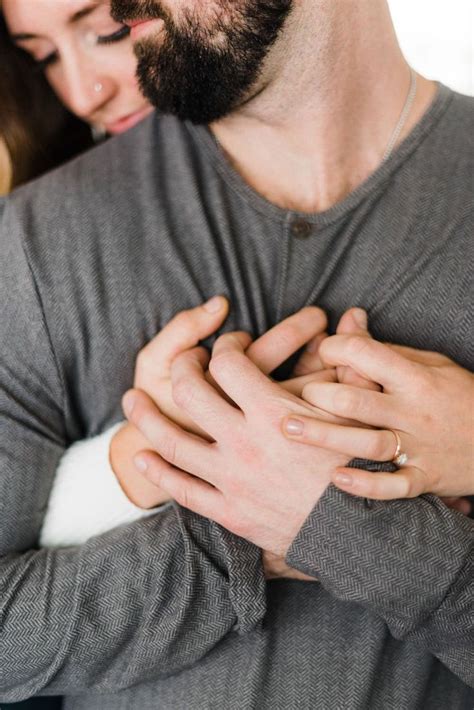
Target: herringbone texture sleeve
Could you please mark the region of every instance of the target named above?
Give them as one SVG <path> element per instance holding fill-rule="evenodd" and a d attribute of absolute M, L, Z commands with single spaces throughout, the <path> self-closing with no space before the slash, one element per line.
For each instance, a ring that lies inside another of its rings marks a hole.
<path fill-rule="evenodd" d="M 474 527 L 473 520 L 450 510 L 435 496 L 426 496 L 410 501 L 373 502 L 369 509 L 362 499 L 349 496 L 331 485 L 305 522 L 289 551 L 287 561 L 291 566 L 318 578 L 327 589 L 339 599 L 362 604 L 382 617 L 394 637 L 421 644 L 442 661 L 465 682 L 474 686 Z"/>
<path fill-rule="evenodd" d="M 258 549 L 189 512 L 175 507 L 89 540 L 85 545 L 59 550 L 37 550 L 36 545 L 54 474 L 67 442 L 64 422 L 62 385 L 35 284 L 10 219 L 6 219 L 0 234 L 0 702 L 12 702 L 36 694 L 72 694 L 86 690 L 113 691 L 178 671 L 201 658 L 232 630 L 244 633 L 258 624 L 265 611 L 264 582 Z"/>

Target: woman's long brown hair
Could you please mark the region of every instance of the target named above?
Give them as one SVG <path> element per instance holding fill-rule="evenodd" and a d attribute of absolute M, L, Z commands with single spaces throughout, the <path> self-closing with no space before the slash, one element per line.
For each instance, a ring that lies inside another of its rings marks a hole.
<path fill-rule="evenodd" d="M 9 37 L 4 19 L 0 10 L 0 137 L 5 143 L 11 158 L 12 170 L 12 188 L 17 186 L 64 162 L 92 145 L 92 139 L 89 127 L 66 110 L 57 98 L 42 73 L 38 71 L 33 60 L 26 53 L 14 46 Z"/>

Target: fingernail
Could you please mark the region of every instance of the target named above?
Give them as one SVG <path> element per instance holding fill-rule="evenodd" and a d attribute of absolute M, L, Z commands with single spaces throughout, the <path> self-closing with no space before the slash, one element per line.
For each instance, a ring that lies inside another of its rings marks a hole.
<path fill-rule="evenodd" d="M 222 309 L 222 298 L 219 296 L 215 296 L 205 303 L 203 307 L 208 313 L 215 313 Z"/>
<path fill-rule="evenodd" d="M 286 423 L 285 428 L 286 432 L 291 435 L 296 436 L 302 436 L 304 429 L 304 425 L 302 421 L 295 419 L 289 419 Z"/>
<path fill-rule="evenodd" d="M 127 418 L 130 418 L 134 408 L 136 401 L 136 396 L 132 393 L 126 393 L 122 401 L 123 410 Z"/>
<path fill-rule="evenodd" d="M 353 477 L 349 474 L 343 473 L 339 473 L 335 475 L 334 480 L 338 483 L 345 486 L 351 486 L 353 483 Z"/>
<path fill-rule="evenodd" d="M 352 313 L 354 319 L 357 325 L 362 329 L 367 330 L 368 324 L 368 319 L 366 311 L 360 308 L 355 308 Z"/>
<path fill-rule="evenodd" d="M 134 458 L 134 463 L 137 469 L 141 472 L 145 472 L 148 468 L 148 464 L 146 460 L 138 456 Z"/>

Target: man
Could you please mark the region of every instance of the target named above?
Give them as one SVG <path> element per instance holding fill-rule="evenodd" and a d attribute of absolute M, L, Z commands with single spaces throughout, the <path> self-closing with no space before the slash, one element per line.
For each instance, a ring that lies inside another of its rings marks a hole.
<path fill-rule="evenodd" d="M 142 87 L 169 116 L 157 118 L 14 196 L 6 208 L 2 229 L 2 344 L 2 472 L 0 697 L 7 702 L 38 693 L 65 693 L 67 708 L 351 708 L 468 707 L 472 702 L 470 574 L 472 526 L 433 497 L 378 505 L 372 509 L 333 488 L 311 492 L 305 521 L 296 496 L 284 513 L 277 509 L 267 537 L 251 529 L 253 512 L 260 522 L 257 500 L 248 496 L 249 516 L 240 529 L 257 547 L 179 506 L 94 539 L 82 547 L 40 552 L 33 550 L 56 463 L 68 442 L 99 432 L 119 418 L 120 395 L 129 387 L 136 353 L 176 311 L 215 293 L 228 293 L 233 306 L 230 326 L 260 332 L 307 302 L 326 308 L 333 326 L 345 308 L 356 303 L 368 308 L 377 337 L 441 351 L 472 370 L 473 350 L 464 338 L 472 322 L 463 304 L 467 283 L 464 261 L 470 246 L 467 210 L 471 156 L 467 154 L 470 102 L 418 77 L 417 90 L 396 43 L 385 0 L 357 3 L 279 0 L 230 2 L 114 2 L 114 12 L 134 25 Z M 263 462 L 258 474 L 285 492 L 289 473 L 297 479 L 333 466 L 335 458 L 295 453 L 294 442 L 276 443 L 253 432 L 249 457 L 241 440 L 239 467 L 254 473 L 255 460 Z M 232 341 L 238 373 L 215 367 L 216 376 L 235 394 L 263 433 L 270 396 L 261 382 L 252 396 L 238 341 Z M 288 563 L 320 578 L 323 584 L 273 580 L 265 590 L 259 548 L 288 555 Z M 286 523 L 275 548 L 275 530 L 284 517 L 301 524 L 289 534 Z M 239 413 L 220 410 L 230 433 Z M 407 136 L 407 140 L 380 166 L 385 153 Z M 185 390 L 180 403 L 192 410 L 192 398 Z M 189 382 L 189 358 L 182 361 Z"/>

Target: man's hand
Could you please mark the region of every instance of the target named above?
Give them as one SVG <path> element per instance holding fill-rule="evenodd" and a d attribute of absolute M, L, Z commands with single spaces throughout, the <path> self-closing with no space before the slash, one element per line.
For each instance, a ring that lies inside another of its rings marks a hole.
<path fill-rule="evenodd" d="M 186 430 L 206 438 L 206 434 L 174 403 L 171 386 L 171 366 L 176 356 L 194 347 L 202 340 L 215 333 L 228 315 L 228 301 L 222 297 L 216 297 L 204 305 L 179 313 L 140 352 L 137 358 L 134 382 L 134 387 L 145 391 L 159 407 L 162 413 Z M 286 319 L 252 343 L 249 336 L 241 335 L 247 344 L 247 356 L 267 375 L 309 341 L 323 333 L 326 326 L 326 317 L 320 309 L 309 306 Z M 151 446 L 137 428 L 127 423 L 117 433 L 111 442 L 110 457 L 112 467 L 123 489 L 131 501 L 142 508 L 151 508 L 169 500 L 169 496 L 151 483 L 137 471 L 133 463 L 134 454 Z M 305 363 L 312 377 L 299 377 L 281 384 L 289 390 L 301 394 L 304 385 L 315 377 L 316 370 L 323 368 L 317 355 L 305 354 Z M 335 373 L 335 369 L 317 374 L 319 381 L 335 381 Z M 206 379 L 213 384 L 211 375 L 206 371 Z"/>
<path fill-rule="evenodd" d="M 367 338 L 337 335 L 325 340 L 320 347 L 320 356 L 325 364 L 332 367 L 349 367 L 360 376 L 374 381 L 383 387 L 383 392 L 368 391 L 348 385 L 318 383 L 306 385 L 302 396 L 310 404 L 334 415 L 353 419 L 377 429 L 339 426 L 311 418 L 299 418 L 299 434 L 295 435 L 296 421 L 291 426 L 291 438 L 329 450 L 345 452 L 348 456 L 382 461 L 391 460 L 395 453 L 397 443 L 394 431 L 400 436 L 402 452 L 407 454 L 408 460 L 397 474 L 377 474 L 339 467 L 332 477 L 333 482 L 345 491 L 364 497 L 379 499 L 414 497 L 428 492 L 447 497 L 474 494 L 474 447 L 473 428 L 474 406 L 474 376 L 443 355 L 402 347 L 385 345 Z M 469 503 L 465 501 L 448 502 L 462 512 L 468 512 Z"/>
<path fill-rule="evenodd" d="M 347 463 L 347 455 L 295 444 L 282 438 L 280 429 L 282 416 L 311 414 L 313 409 L 264 375 L 245 353 L 246 338 L 241 335 L 222 335 L 215 344 L 209 368 L 213 378 L 232 403 L 219 394 L 204 377 L 209 357 L 204 349 L 196 348 L 177 357 L 172 366 L 173 397 L 177 405 L 212 438 L 211 442 L 184 431 L 160 413 L 153 401 L 141 391 L 133 390 L 124 397 L 124 409 L 127 416 L 151 444 L 153 450 L 140 453 L 135 459 L 138 468 L 180 504 L 219 523 L 265 550 L 280 556 L 284 555 L 308 515 L 328 485 L 332 470 Z"/>

